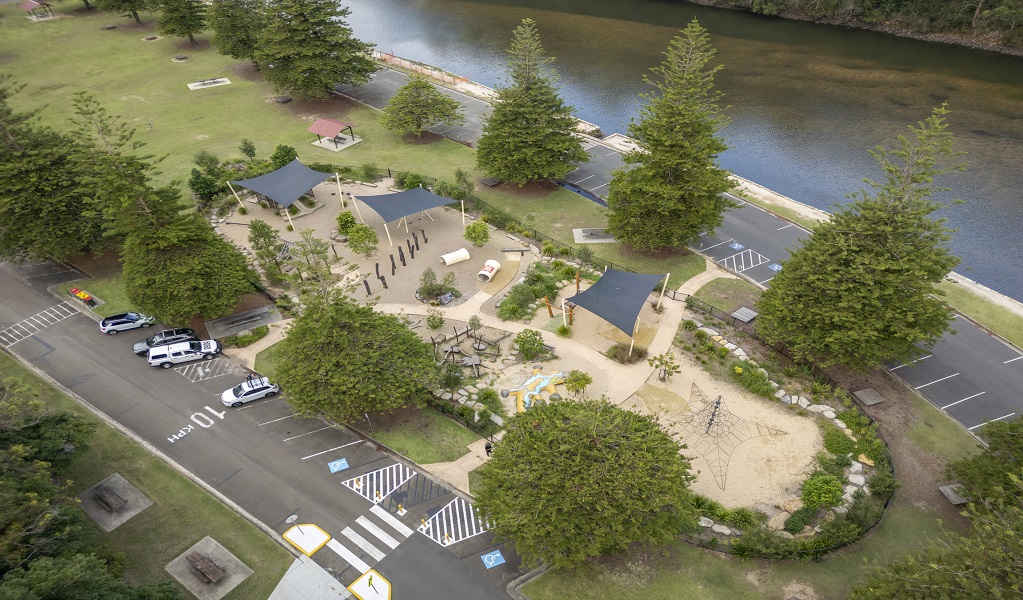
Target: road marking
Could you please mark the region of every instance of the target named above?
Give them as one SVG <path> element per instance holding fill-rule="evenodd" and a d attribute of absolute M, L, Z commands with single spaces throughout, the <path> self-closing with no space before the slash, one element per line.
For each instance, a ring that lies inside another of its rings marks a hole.
<path fill-rule="evenodd" d="M 180 367 L 173 368 L 174 370 L 194 383 L 226 375 L 242 372 L 242 368 L 228 359 L 224 358 L 215 358 L 213 359 L 200 361 Z"/>
<path fill-rule="evenodd" d="M 347 447 L 352 445 L 357 444 L 362 442 L 362 440 L 359 440 L 346 444 L 320 452 L 304 457 L 300 460 L 305 460 L 309 458 L 315 457 L 323 454 Z"/>
<path fill-rule="evenodd" d="M 705 251 L 730 242 L 734 241 L 734 237 L 729 239 L 705 248 L 701 248 L 701 251 Z"/>
<path fill-rule="evenodd" d="M 360 525 L 376 537 L 391 549 L 395 549 L 400 543 L 382 529 L 370 521 L 365 516 L 361 516 L 356 519 L 356 523 Z"/>
<path fill-rule="evenodd" d="M 927 355 L 912 361 L 909 363 L 904 363 L 890 369 L 892 371 L 896 370 L 903 367 L 913 364 L 917 362 L 922 361 L 933 356 L 934 355 Z"/>
<path fill-rule="evenodd" d="M 569 182 L 571 183 L 575 185 L 576 185 L 594 177 L 595 177 L 595 174 L 594 174 L 574 182 Z"/>
<path fill-rule="evenodd" d="M 262 426 L 268 424 L 295 417 L 295 416 L 296 415 L 293 414 L 259 424 L 258 426 Z"/>
<path fill-rule="evenodd" d="M 777 231 L 780 231 L 789 227 L 791 227 L 794 225 L 792 224 L 791 223 L 777 229 Z"/>
<path fill-rule="evenodd" d="M 239 411 L 263 406 L 274 401 L 285 399 L 285 396 L 281 395 L 277 395 L 271 398 L 266 398 L 260 399 L 263 401 L 254 401 L 247 403 L 241 407 L 240 407 L 235 410 Z M 214 397 L 221 398 L 221 394 L 218 394 Z"/>
<path fill-rule="evenodd" d="M 343 559 L 353 566 L 359 573 L 364 573 L 370 569 L 369 565 L 334 539 L 332 539 L 326 543 L 326 546 L 335 552 Z"/>
<path fill-rule="evenodd" d="M 602 184 L 588 190 L 590 192 L 592 192 L 599 188 L 607 186 L 610 182 L 609 182 Z"/>
<path fill-rule="evenodd" d="M 956 373 L 951 375 L 950 375 L 928 383 L 914 388 L 916 391 L 923 388 L 934 384 L 951 378 L 959 375 L 961 373 Z"/>
<path fill-rule="evenodd" d="M 990 420 L 972 427 L 968 428 L 971 431 L 979 427 L 1014 416 L 1017 413 L 1013 412 L 998 418 Z"/>
<path fill-rule="evenodd" d="M 8 348 L 21 341 L 48 327 L 72 316 L 79 314 L 77 310 L 66 302 L 62 302 L 10 326 L 0 331 L 0 341 Z"/>
<path fill-rule="evenodd" d="M 405 537 L 411 536 L 414 532 L 412 529 L 406 526 L 400 521 L 392 515 L 377 505 L 375 505 L 371 508 L 371 512 L 386 522 Z"/>
<path fill-rule="evenodd" d="M 717 262 L 733 272 L 740 273 L 770 261 L 768 258 L 750 249 L 746 249 Z"/>
<path fill-rule="evenodd" d="M 350 479 L 342 482 L 343 485 L 368 500 L 375 504 L 379 502 L 414 476 L 416 472 L 401 464 L 395 464 Z"/>
<path fill-rule="evenodd" d="M 472 504 L 459 497 L 452 501 L 435 514 L 417 529 L 422 533 L 442 546 L 447 546 L 489 531 L 489 525 L 479 518 Z"/>
<path fill-rule="evenodd" d="M 983 391 L 963 399 L 941 407 L 943 410 L 976 397 L 984 394 L 987 392 Z"/>
<path fill-rule="evenodd" d="M 358 546 L 366 553 L 378 561 L 382 560 L 384 558 L 385 554 L 374 546 L 367 540 L 349 527 L 347 527 L 342 531 L 342 535 L 349 539 Z"/>
<path fill-rule="evenodd" d="M 1007 364 L 1015 361 L 1023 359 L 1023 355 L 1020 356 L 1006 361 L 1005 360 L 1003 364 Z"/>
<path fill-rule="evenodd" d="M 289 441 L 301 437 L 322 431 L 327 429 L 331 429 L 331 426 L 327 426 L 325 427 L 308 432 L 291 437 L 287 438 L 281 441 Z"/>
<path fill-rule="evenodd" d="M 758 285 L 762 285 L 772 280 L 775 277 L 770 277 L 772 278 L 769 278 L 760 282 L 758 282 Z"/>

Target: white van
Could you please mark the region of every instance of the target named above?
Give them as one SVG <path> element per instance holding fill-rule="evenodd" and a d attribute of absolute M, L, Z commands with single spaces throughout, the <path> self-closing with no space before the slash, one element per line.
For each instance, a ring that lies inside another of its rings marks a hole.
<path fill-rule="evenodd" d="M 221 352 L 221 345 L 215 340 L 193 341 L 183 342 L 152 348 L 148 352 L 148 362 L 150 366 L 155 367 L 170 368 L 172 365 L 201 359 L 209 360 L 213 358 L 215 354 Z"/>

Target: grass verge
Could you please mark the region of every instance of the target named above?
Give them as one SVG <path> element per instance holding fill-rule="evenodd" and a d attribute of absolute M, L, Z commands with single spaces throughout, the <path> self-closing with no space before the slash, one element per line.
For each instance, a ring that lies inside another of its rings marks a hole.
<path fill-rule="evenodd" d="M 69 284 L 84 290 L 104 301 L 104 303 L 94 308 L 95 313 L 104 317 L 134 310 L 134 306 L 128 299 L 119 274 L 102 277 L 97 277 Z"/>
<path fill-rule="evenodd" d="M 370 432 L 370 436 L 418 464 L 425 464 L 454 461 L 467 453 L 467 446 L 481 437 L 431 409 L 406 409 L 400 412 L 401 418 L 391 419 L 384 425 L 378 425 Z"/>
<path fill-rule="evenodd" d="M 273 379 L 275 378 L 277 364 L 280 359 L 279 353 L 280 345 L 275 344 L 257 353 L 254 363 L 254 370 L 259 373 Z"/>
<path fill-rule="evenodd" d="M 1018 348 L 1023 348 L 1023 318 L 1007 309 L 992 303 L 978 296 L 965 287 L 948 281 L 943 281 L 938 285 L 939 289 L 945 293 L 943 301 L 956 310 L 964 314 L 1005 339 Z"/>
<path fill-rule="evenodd" d="M 166 564 L 207 535 L 216 539 L 255 572 L 225 598 L 231 600 L 268 597 L 294 559 L 292 555 L 258 529 L 164 463 L 98 419 L 75 402 L 41 380 L 5 354 L 0 354 L 0 378 L 13 377 L 27 384 L 48 407 L 83 415 L 98 426 L 91 444 L 73 464 L 69 477 L 73 481 L 70 493 L 77 494 L 116 471 L 155 503 L 110 533 L 106 533 L 86 516 L 82 523 L 88 547 L 103 556 L 118 552 L 124 555 L 125 578 L 136 583 L 147 583 L 170 578 L 164 570 Z M 191 595 L 181 586 L 182 598 Z"/>
<path fill-rule="evenodd" d="M 733 312 L 743 306 L 753 308 L 760 298 L 762 291 L 752 284 L 742 279 L 726 277 L 719 277 L 707 283 L 693 294 L 697 298 L 706 302 L 728 313 Z"/>
<path fill-rule="evenodd" d="M 940 458 L 943 462 L 948 463 L 969 458 L 980 452 L 980 442 L 966 431 L 963 427 L 917 394 L 909 395 L 913 404 L 913 411 L 917 414 L 917 419 L 907 433 L 911 441 L 920 448 Z"/>

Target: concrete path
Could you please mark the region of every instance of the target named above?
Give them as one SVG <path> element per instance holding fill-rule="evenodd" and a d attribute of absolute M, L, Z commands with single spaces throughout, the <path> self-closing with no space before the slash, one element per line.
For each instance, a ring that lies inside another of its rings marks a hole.
<path fill-rule="evenodd" d="M 269 331 L 267 335 L 254 343 L 243 348 L 228 348 L 223 351 L 223 354 L 233 359 L 250 370 L 254 369 L 254 365 L 256 356 L 259 352 L 273 345 L 284 338 L 292 319 L 288 319 L 269 324 Z"/>

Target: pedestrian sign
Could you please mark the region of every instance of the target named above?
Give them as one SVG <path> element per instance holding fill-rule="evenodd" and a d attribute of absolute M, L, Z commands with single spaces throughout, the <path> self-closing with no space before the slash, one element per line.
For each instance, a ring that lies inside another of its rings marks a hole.
<path fill-rule="evenodd" d="M 328 463 L 328 466 L 332 474 L 349 468 L 346 458 L 342 458 Z"/>
<path fill-rule="evenodd" d="M 505 559 L 499 549 L 483 555 L 480 557 L 488 570 L 494 567 L 505 563 Z"/>

